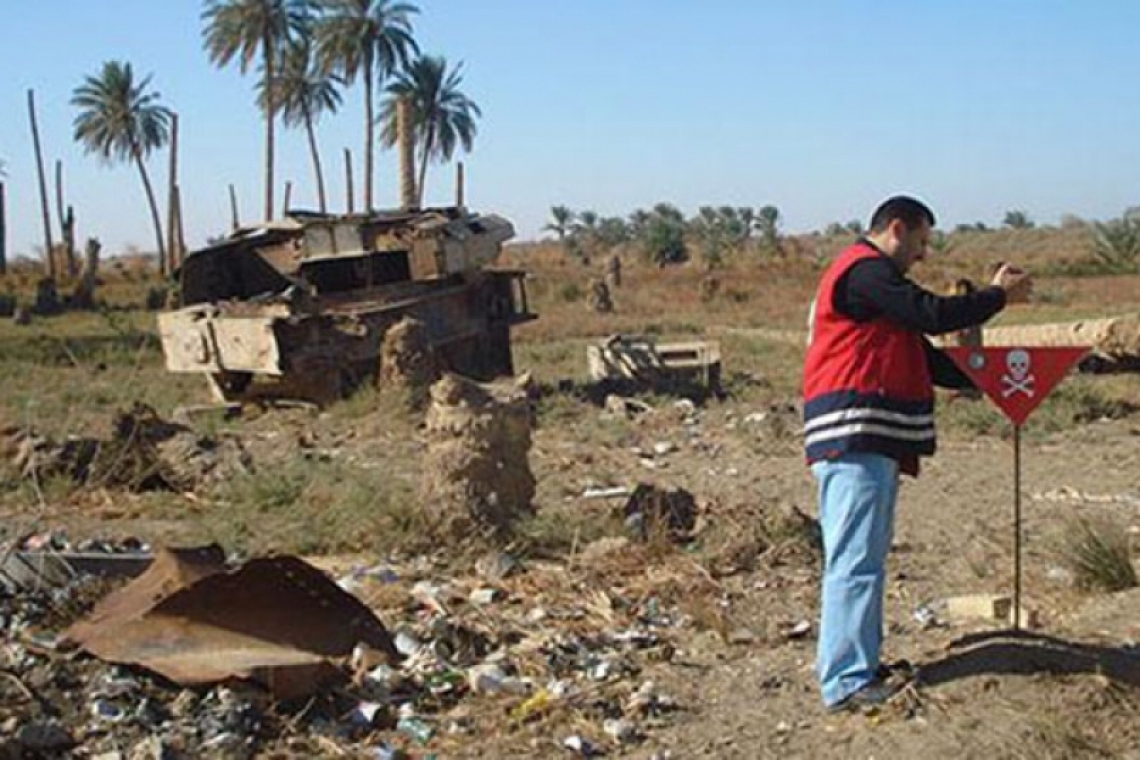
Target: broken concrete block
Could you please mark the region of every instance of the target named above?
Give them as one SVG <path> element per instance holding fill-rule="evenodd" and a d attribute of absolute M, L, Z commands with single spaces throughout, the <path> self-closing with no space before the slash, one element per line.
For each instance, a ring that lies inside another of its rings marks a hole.
<path fill-rule="evenodd" d="M 945 600 L 945 613 L 947 618 L 952 621 L 960 622 L 977 619 L 998 620 L 1008 619 L 1012 609 L 1012 600 L 1009 596 L 990 594 L 975 594 L 962 596 L 952 597 Z"/>
<path fill-rule="evenodd" d="M 1001 622 L 1009 625 L 1013 625 L 1013 602 L 1009 596 L 993 594 L 975 594 L 948 598 L 944 602 L 944 615 L 949 622 L 962 622 L 981 619 Z M 1040 620 L 1036 610 L 1029 610 L 1023 604 L 1019 612 L 1020 628 L 1036 628 Z"/>

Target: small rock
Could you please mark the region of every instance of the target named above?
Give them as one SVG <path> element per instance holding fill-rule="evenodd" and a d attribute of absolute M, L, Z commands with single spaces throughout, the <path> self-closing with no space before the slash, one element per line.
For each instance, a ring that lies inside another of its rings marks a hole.
<path fill-rule="evenodd" d="M 756 636 L 750 629 L 741 627 L 734 630 L 729 634 L 729 643 L 736 645 L 747 645 L 755 642 Z"/>
<path fill-rule="evenodd" d="M 788 634 L 788 639 L 800 639 L 805 637 L 812 632 L 812 625 L 808 620 L 803 620 L 796 623 L 791 629 Z"/>
<path fill-rule="evenodd" d="M 494 588 L 488 587 L 473 590 L 469 596 L 469 601 L 476 605 L 483 606 L 491 604 L 503 598 L 504 594 L 501 590 Z"/>
<path fill-rule="evenodd" d="M 577 753 L 583 757 L 593 757 L 599 754 L 597 748 L 587 739 L 579 735 L 573 735 L 563 740 L 563 746 L 568 749 Z"/>
<path fill-rule="evenodd" d="M 638 738 L 638 734 L 636 726 L 630 721 L 622 719 L 606 719 L 603 723 L 603 732 L 618 742 L 622 744 L 633 742 Z"/>

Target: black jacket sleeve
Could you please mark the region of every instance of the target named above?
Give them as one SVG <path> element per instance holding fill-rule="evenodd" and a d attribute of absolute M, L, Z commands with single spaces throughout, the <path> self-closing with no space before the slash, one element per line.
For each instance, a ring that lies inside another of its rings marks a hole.
<path fill-rule="evenodd" d="M 934 385 L 944 388 L 956 390 L 972 390 L 977 388 L 975 384 L 957 365 L 947 354 L 934 346 L 925 336 L 923 339 L 928 365 Z"/>
<path fill-rule="evenodd" d="M 885 256 L 860 260 L 850 268 L 836 285 L 833 308 L 859 322 L 884 317 L 908 329 L 926 334 L 942 334 L 981 324 L 1003 309 L 1005 304 L 1005 291 L 997 287 L 987 287 L 968 294 L 953 296 L 941 296 L 924 289 L 905 277 L 896 265 Z"/>

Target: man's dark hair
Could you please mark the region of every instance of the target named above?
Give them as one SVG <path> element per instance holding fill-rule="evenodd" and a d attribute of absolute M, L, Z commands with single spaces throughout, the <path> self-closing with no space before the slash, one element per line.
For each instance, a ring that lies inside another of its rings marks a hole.
<path fill-rule="evenodd" d="M 920 201 L 914 198 L 906 196 L 894 196 L 883 202 L 873 213 L 870 223 L 870 232 L 874 233 L 881 232 L 894 220 L 901 220 L 908 229 L 915 229 L 924 221 L 928 222 L 932 228 L 936 223 L 934 214 L 930 208 Z"/>

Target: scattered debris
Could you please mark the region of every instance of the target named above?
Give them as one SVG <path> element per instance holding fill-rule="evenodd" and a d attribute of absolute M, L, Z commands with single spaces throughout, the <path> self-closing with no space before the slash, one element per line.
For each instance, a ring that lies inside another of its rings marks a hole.
<path fill-rule="evenodd" d="M 653 407 L 649 404 L 640 400 L 609 393 L 605 398 L 603 407 L 606 414 L 627 419 L 632 419 L 638 416 L 652 411 Z"/>
<path fill-rule="evenodd" d="M 58 442 L 29 430 L 8 427 L 2 434 L 6 440 L 3 449 L 8 452 L 15 468 L 24 478 L 34 478 L 39 482 L 52 477 L 66 477 L 82 485 L 124 488 L 133 491 L 167 490 L 183 492 L 209 488 L 251 468 L 252 460 L 237 436 L 203 436 L 184 425 L 161 419 L 152 407 L 137 402 L 130 411 L 119 411 L 113 419 L 113 433 L 110 439 L 71 438 Z"/>
<path fill-rule="evenodd" d="M 697 509 L 695 500 L 691 493 L 683 489 L 665 490 L 649 484 L 642 483 L 637 486 L 624 507 L 625 523 L 632 536 L 643 542 L 663 531 L 671 540 L 678 541 L 686 539 L 696 526 Z"/>
<path fill-rule="evenodd" d="M 1012 599 L 1008 596 L 992 594 L 974 594 L 947 598 L 941 602 L 940 607 L 947 621 L 960 623 L 977 620 L 989 620 L 1011 625 L 1013 621 L 1013 608 Z M 1035 628 L 1039 626 L 1038 612 L 1027 608 L 1023 606 L 1020 612 L 1020 628 Z"/>
<path fill-rule="evenodd" d="M 631 492 L 628 487 L 620 486 L 612 487 L 588 487 L 583 492 L 581 498 L 585 500 L 621 498 L 630 496 Z"/>
<path fill-rule="evenodd" d="M 712 341 L 693 341 L 673 343 L 658 343 L 655 339 L 645 336 L 628 336 L 617 334 L 598 344 L 587 346 L 587 370 L 589 378 L 595 382 L 633 382 L 638 386 L 658 390 L 678 390 L 694 384 L 708 393 L 719 394 L 721 390 L 721 356 L 718 342 Z"/>

